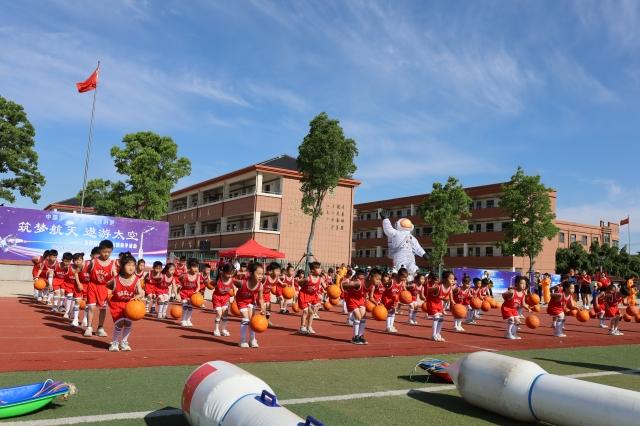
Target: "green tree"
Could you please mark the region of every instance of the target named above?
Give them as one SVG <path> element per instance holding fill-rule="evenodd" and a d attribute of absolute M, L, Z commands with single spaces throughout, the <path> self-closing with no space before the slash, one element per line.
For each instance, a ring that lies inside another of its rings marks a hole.
<path fill-rule="evenodd" d="M 45 178 L 38 170 L 38 155 L 34 149 L 35 130 L 29 121 L 23 107 L 0 96 L 0 198 L 15 203 L 14 191 L 18 191 L 20 195 L 31 199 L 35 203 L 40 199 L 40 192 L 45 183 Z"/>
<path fill-rule="evenodd" d="M 124 147 L 112 146 L 111 153 L 118 174 L 128 177 L 125 181 L 114 181 L 95 179 L 88 182 L 85 197 L 85 203 L 96 208 L 99 214 L 157 220 L 167 213 L 171 189 L 179 179 L 190 174 L 191 164 L 189 159 L 177 156 L 178 146 L 170 137 L 163 137 L 151 132 L 140 132 L 126 135 L 123 139 Z"/>
<path fill-rule="evenodd" d="M 302 174 L 301 185 L 302 198 L 301 203 L 301 208 L 304 213 L 311 216 L 311 227 L 307 243 L 306 254 L 307 264 L 311 259 L 314 234 L 317 219 L 322 215 L 322 204 L 327 194 L 335 189 L 341 178 L 350 178 L 356 170 L 354 160 L 358 153 L 355 140 L 345 137 L 338 120 L 332 119 L 323 111 L 310 122 L 310 129 L 300 145 L 297 160 L 298 171 Z"/>
<path fill-rule="evenodd" d="M 589 254 L 580 243 L 575 242 L 571 244 L 569 248 L 561 248 L 556 251 L 556 272 L 560 274 L 564 274 L 568 273 L 569 269 L 573 269 L 579 272 L 583 270 L 592 271 L 593 269 Z"/>
<path fill-rule="evenodd" d="M 522 168 L 518 167 L 517 171 L 503 187 L 504 192 L 500 201 L 499 206 L 507 211 L 513 220 L 512 224 L 505 230 L 505 240 L 498 244 L 504 254 L 518 256 L 529 257 L 530 272 L 534 271 L 535 259 L 542 250 L 544 238 L 550 240 L 557 235 L 558 229 L 554 224 L 555 215 L 552 210 L 549 195 L 550 189 L 543 184 L 539 175 L 527 176 Z"/>
<path fill-rule="evenodd" d="M 455 177 L 449 177 L 444 186 L 439 182 L 433 183 L 432 190 L 419 209 L 426 223 L 432 226 L 433 230 L 431 236 L 433 247 L 431 255 L 432 264 L 440 270 L 443 265 L 443 260 L 448 250 L 448 240 L 451 235 L 460 234 L 468 232 L 467 219 L 471 216 L 469 206 L 472 200 Z"/>

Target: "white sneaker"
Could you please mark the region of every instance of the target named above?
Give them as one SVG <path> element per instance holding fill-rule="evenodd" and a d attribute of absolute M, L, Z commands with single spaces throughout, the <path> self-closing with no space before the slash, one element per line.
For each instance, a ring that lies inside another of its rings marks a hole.
<path fill-rule="evenodd" d="M 187 321 L 181 321 L 181 327 L 187 327 Z"/>
<path fill-rule="evenodd" d="M 566 334 L 562 333 L 558 334 L 554 334 L 555 337 L 566 337 Z"/>
<path fill-rule="evenodd" d="M 308 329 L 305 327 L 300 327 L 299 332 L 301 334 L 308 334 Z"/>
<path fill-rule="evenodd" d="M 214 330 L 213 335 L 217 337 L 220 337 L 221 335 L 220 331 L 218 330 Z"/>
<path fill-rule="evenodd" d="M 523 339 L 522 338 L 521 336 L 516 335 L 515 334 L 514 339 L 519 340 Z"/>
<path fill-rule="evenodd" d="M 625 335 L 623 334 L 625 333 L 620 332 L 622 331 L 616 330 L 616 335 L 621 336 Z"/>
<path fill-rule="evenodd" d="M 312 327 L 308 327 L 307 330 L 308 333 L 311 334 L 316 334 L 316 333 Z"/>
<path fill-rule="evenodd" d="M 504 337 L 507 339 L 508 339 L 512 340 L 516 338 L 512 335 L 508 333 L 506 333 Z"/>
<path fill-rule="evenodd" d="M 386 327 L 385 331 L 389 333 L 391 333 L 392 332 L 390 327 Z"/>
<path fill-rule="evenodd" d="M 109 348 L 109 351 L 112 352 L 118 352 L 119 350 L 119 346 L 117 342 L 112 342 Z"/>
<path fill-rule="evenodd" d="M 193 325 L 191 321 L 189 320 L 186 321 L 188 327 L 192 327 Z"/>
<path fill-rule="evenodd" d="M 250 341 L 250 347 L 254 348 L 258 348 L 259 347 L 257 339 L 256 340 L 255 338 Z"/>
<path fill-rule="evenodd" d="M 391 327 L 391 331 L 392 333 L 396 333 L 399 331 L 395 328 L 396 327 L 392 325 Z"/>
<path fill-rule="evenodd" d="M 99 337 L 107 337 L 108 335 L 104 329 L 103 327 L 98 327 L 96 335 Z"/>
<path fill-rule="evenodd" d="M 601 328 L 605 328 L 605 329 L 609 327 L 604 323 L 602 323 L 598 326 Z"/>
<path fill-rule="evenodd" d="M 320 319 L 320 318 L 319 314 L 315 313 L 313 315 L 313 319 Z"/>
<path fill-rule="evenodd" d="M 445 340 L 441 335 L 438 335 L 438 337 L 439 341 L 444 342 L 446 342 L 446 338 Z"/>
<path fill-rule="evenodd" d="M 69 319 L 69 314 L 67 313 L 66 312 L 63 316 L 64 319 Z"/>
<path fill-rule="evenodd" d="M 459 326 L 458 329 L 458 331 L 463 332 L 465 332 L 465 329 L 461 326 Z"/>
<path fill-rule="evenodd" d="M 87 319 L 85 318 L 84 317 L 81 323 L 82 328 L 83 327 L 87 327 Z"/>
<path fill-rule="evenodd" d="M 73 320 L 71 324 L 74 327 L 78 327 L 79 325 L 79 324 L 78 320 Z"/>
<path fill-rule="evenodd" d="M 120 345 L 120 350 L 123 351 L 131 351 L 132 349 L 128 343 L 128 342 L 123 341 Z"/>
<path fill-rule="evenodd" d="M 222 329 L 222 336 L 228 337 L 229 335 L 230 337 L 230 332 L 228 330 L 224 329 L 223 331 Z"/>
<path fill-rule="evenodd" d="M 87 337 L 91 337 L 93 335 L 93 331 L 92 327 L 87 327 L 84 333 L 83 332 L 83 336 Z"/>
<path fill-rule="evenodd" d="M 248 343 L 246 342 L 240 342 L 239 345 L 239 347 L 244 348 L 248 348 L 250 347 Z"/>

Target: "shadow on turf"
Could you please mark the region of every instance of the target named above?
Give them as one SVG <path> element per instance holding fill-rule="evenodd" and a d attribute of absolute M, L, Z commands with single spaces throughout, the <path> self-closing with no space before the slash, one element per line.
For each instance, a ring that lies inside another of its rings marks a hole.
<path fill-rule="evenodd" d="M 189 424 L 183 414 L 168 414 L 164 412 L 168 410 L 174 413 L 177 409 L 174 407 L 165 407 L 149 414 L 144 418 L 145 424 L 149 426 L 188 426 Z"/>
<path fill-rule="evenodd" d="M 566 361 L 548 358 L 539 357 L 535 357 L 531 359 L 546 361 L 554 362 L 558 364 L 574 366 L 579 367 L 596 370 L 605 371 L 623 371 L 628 369 L 628 368 L 616 366 L 583 362 L 573 361 Z"/>
<path fill-rule="evenodd" d="M 412 391 L 407 394 L 410 398 L 442 409 L 453 413 L 483 420 L 495 424 L 507 426 L 526 425 L 531 423 L 523 423 L 515 421 L 476 407 L 466 402 L 459 396 L 441 393 L 433 393 L 418 391 Z"/>
<path fill-rule="evenodd" d="M 79 343 L 101 349 L 108 350 L 110 343 L 110 338 L 104 338 L 108 340 L 95 340 L 92 338 L 85 337 L 83 336 L 81 337 L 69 335 L 63 335 L 62 337 L 63 339 Z"/>

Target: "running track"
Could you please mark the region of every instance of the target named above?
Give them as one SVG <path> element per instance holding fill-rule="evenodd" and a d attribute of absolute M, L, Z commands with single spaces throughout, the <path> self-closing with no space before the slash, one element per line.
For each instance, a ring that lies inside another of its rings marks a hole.
<path fill-rule="evenodd" d="M 181 328 L 176 321 L 147 318 L 135 323 L 130 341 L 133 351 L 126 353 L 108 353 L 109 338 L 83 338 L 81 329 L 73 327 L 58 314 L 52 314 L 48 308 L 26 297 L 0 298 L 0 372 L 19 371 L 182 365 L 200 364 L 217 358 L 235 363 L 248 362 L 280 361 L 381 356 L 419 355 L 467 352 L 482 350 L 510 350 L 640 343 L 640 323 L 620 323 L 625 336 L 609 336 L 606 329 L 599 329 L 594 319 L 583 325 L 570 317 L 566 324 L 566 338 L 551 337 L 550 316 L 538 313 L 544 326 L 532 331 L 523 326 L 520 334 L 524 339 L 517 341 L 503 339 L 504 326 L 497 310 L 486 313 L 478 326 L 467 325 L 465 333 L 452 333 L 452 319 L 448 316 L 442 333 L 448 342 L 434 342 L 427 339 L 431 334 L 431 322 L 420 315 L 418 327 L 406 325 L 406 314 L 396 317 L 397 335 L 384 333 L 385 323 L 368 319 L 366 336 L 370 345 L 353 345 L 348 342 L 353 329 L 345 324 L 346 317 L 335 308 L 333 312 L 321 312 L 321 319 L 314 322 L 317 336 L 303 336 L 296 334 L 299 323 L 299 315 L 271 315 L 274 326 L 259 336 L 260 349 L 242 349 L 238 347 L 239 320 L 233 317 L 228 324 L 232 337 L 214 337 L 212 331 L 214 316 L 209 309 L 195 311 L 193 317 L 194 328 Z M 108 314 L 106 329 L 109 334 L 113 328 Z"/>

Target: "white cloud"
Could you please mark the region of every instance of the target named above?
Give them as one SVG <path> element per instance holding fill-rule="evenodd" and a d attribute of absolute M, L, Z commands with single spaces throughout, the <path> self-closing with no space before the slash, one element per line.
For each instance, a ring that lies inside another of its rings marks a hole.
<path fill-rule="evenodd" d="M 584 26 L 591 29 L 596 29 L 603 28 L 618 45 L 626 49 L 637 51 L 640 46 L 640 2 L 633 0 L 601 1 L 600 0 L 582 0 L 573 3 L 578 17 Z"/>
<path fill-rule="evenodd" d="M 241 96 L 236 94 L 232 88 L 219 81 L 208 80 L 195 75 L 186 75 L 177 86 L 178 90 L 184 91 L 184 92 L 204 97 L 216 101 L 246 107 L 251 105 Z"/>
<path fill-rule="evenodd" d="M 617 96 L 594 76 L 592 75 L 579 64 L 564 54 L 557 52 L 550 56 L 548 60 L 551 73 L 550 78 L 560 81 L 564 87 L 569 89 L 580 96 L 601 103 L 610 102 L 616 100 Z"/>
<path fill-rule="evenodd" d="M 292 110 L 301 111 L 306 109 L 307 105 L 303 98 L 292 91 L 274 86 L 270 84 L 249 81 L 247 84 L 248 91 L 257 98 L 282 105 Z"/>

